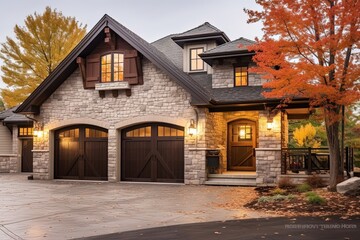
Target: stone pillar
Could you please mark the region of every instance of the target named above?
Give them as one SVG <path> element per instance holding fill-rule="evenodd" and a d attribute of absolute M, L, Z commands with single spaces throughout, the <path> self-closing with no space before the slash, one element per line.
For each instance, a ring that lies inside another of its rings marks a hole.
<path fill-rule="evenodd" d="M 117 141 L 116 130 L 112 128 L 108 130 L 108 181 L 113 182 L 115 182 L 119 180 L 118 178 L 119 174 L 119 162 L 117 159 L 117 153 L 116 151 L 118 142 Z"/>
<path fill-rule="evenodd" d="M 259 112 L 259 148 L 256 148 L 256 167 L 257 179 L 256 181 L 257 185 L 271 185 L 276 183 L 277 176 L 281 174 L 281 123 L 281 115 L 279 112 L 273 119 L 273 128 L 269 130 L 267 127 L 267 119 L 268 111 Z"/>

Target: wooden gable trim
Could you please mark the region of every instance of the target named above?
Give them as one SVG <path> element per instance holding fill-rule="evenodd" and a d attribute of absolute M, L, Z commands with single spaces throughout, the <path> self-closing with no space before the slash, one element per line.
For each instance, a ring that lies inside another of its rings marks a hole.
<path fill-rule="evenodd" d="M 85 84 L 86 78 L 86 72 L 85 59 L 81 57 L 78 57 L 76 61 L 78 64 L 81 74 L 83 82 L 83 84 Z"/>

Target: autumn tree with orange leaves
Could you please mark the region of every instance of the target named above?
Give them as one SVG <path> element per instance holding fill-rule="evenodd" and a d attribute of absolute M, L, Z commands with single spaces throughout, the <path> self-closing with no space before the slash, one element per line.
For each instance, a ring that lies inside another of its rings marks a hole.
<path fill-rule="evenodd" d="M 342 106 L 348 106 L 360 100 L 360 87 L 359 44 L 360 32 L 359 28 L 360 10 L 360 0 L 256 0 L 257 4 L 261 5 L 263 11 L 245 10 L 249 17 L 248 23 L 262 21 L 264 26 L 264 35 L 261 40 L 257 39 L 258 44 L 248 49 L 257 52 L 253 59 L 259 66 L 253 71 L 265 73 L 269 81 L 263 86 L 272 90 L 264 95 L 271 98 L 283 98 L 285 103 L 291 102 L 292 98 L 301 97 L 310 98 L 310 106 L 323 108 L 330 155 L 330 190 L 335 190 L 337 183 L 343 179 L 343 172 L 340 153 L 339 130 Z"/>

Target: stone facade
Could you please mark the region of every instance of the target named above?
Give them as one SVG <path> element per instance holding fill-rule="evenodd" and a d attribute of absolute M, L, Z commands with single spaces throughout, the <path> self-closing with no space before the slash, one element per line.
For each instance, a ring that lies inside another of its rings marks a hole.
<path fill-rule="evenodd" d="M 215 88 L 230 88 L 234 87 L 234 67 L 237 63 L 235 59 L 230 59 L 228 60 L 224 60 L 224 63 L 220 64 L 216 63 L 213 66 L 212 87 Z M 265 84 L 266 80 L 265 78 L 263 78 L 261 74 L 254 73 L 252 72 L 248 72 L 248 85 L 251 86 L 261 86 L 264 82 Z M 248 66 L 253 68 L 254 64 L 253 63 Z"/>
<path fill-rule="evenodd" d="M 185 128 L 185 184 L 200 184 L 204 182 L 206 177 L 205 170 L 205 149 L 198 150 L 205 146 L 205 138 L 200 130 L 195 139 L 187 134 L 190 119 L 198 119 L 198 125 L 200 129 L 205 123 L 203 111 L 196 112 L 190 104 L 190 95 L 148 60 L 144 59 L 143 66 L 144 84 L 131 86 L 132 95 L 128 98 L 122 90 L 117 98 L 113 97 L 111 91 L 106 92 L 105 98 L 100 98 L 97 90 L 84 90 L 82 80 L 78 69 L 41 105 L 41 115 L 35 116 L 37 120 L 44 123 L 44 135 L 41 139 L 35 138 L 34 143 L 34 177 L 40 179 L 53 179 L 53 164 L 54 158 L 53 139 L 55 130 L 72 124 L 91 124 L 108 129 L 108 181 L 119 181 L 120 163 L 119 150 L 121 129 L 133 125 L 153 120 L 171 123 L 177 123 Z"/>
<path fill-rule="evenodd" d="M 256 150 L 256 170 L 257 176 L 256 183 L 259 185 L 267 185 L 276 183 L 277 176 L 281 174 L 281 113 L 276 114 L 273 118 L 273 126 L 271 130 L 267 129 L 267 125 L 268 111 L 259 111 L 259 138 L 258 140 L 259 144 Z"/>

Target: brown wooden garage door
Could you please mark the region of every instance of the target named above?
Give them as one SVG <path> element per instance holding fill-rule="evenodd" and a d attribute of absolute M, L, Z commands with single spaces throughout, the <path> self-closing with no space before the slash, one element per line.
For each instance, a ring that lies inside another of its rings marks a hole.
<path fill-rule="evenodd" d="M 93 126 L 82 125 L 78 126 L 74 126 L 62 129 L 55 132 L 55 174 L 55 178 L 66 179 L 93 180 L 107 180 L 108 152 L 108 134 L 106 129 L 98 128 Z"/>
<path fill-rule="evenodd" d="M 122 131 L 122 142 L 121 177 L 123 181 L 160 182 L 171 182 L 182 183 L 184 180 L 184 128 L 172 125 L 161 123 L 148 123 L 128 128 Z"/>

